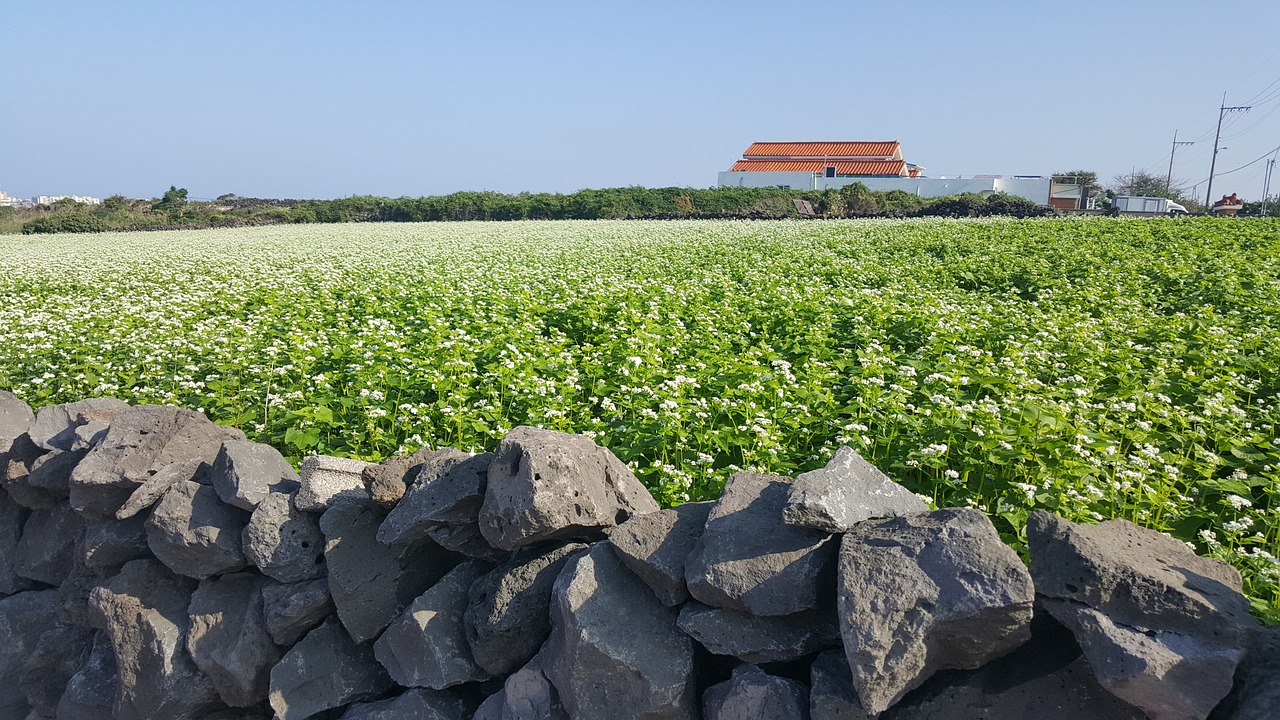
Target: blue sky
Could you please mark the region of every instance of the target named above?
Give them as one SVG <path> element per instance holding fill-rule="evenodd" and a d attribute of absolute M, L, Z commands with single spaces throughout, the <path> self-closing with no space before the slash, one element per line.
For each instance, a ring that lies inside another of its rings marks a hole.
<path fill-rule="evenodd" d="M 937 175 L 1034 174 L 1092 168 L 1105 180 L 1135 168 L 1164 174 L 1174 133 L 1197 144 L 1178 153 L 1173 174 L 1191 184 L 1207 178 L 1218 104 L 1256 103 L 1254 111 L 1230 116 L 1217 167 L 1229 171 L 1280 145 L 1280 28 L 1280 3 L 1273 0 L 1126 2 L 939 1 L 895 2 L 467 2 L 63 2 L 53 0 L 0 5 L 0 189 L 13 195 L 80 194 L 155 197 L 173 183 L 204 199 L 227 193 L 264 197 L 328 198 L 360 194 L 411 196 L 466 190 L 561 191 L 626 185 L 707 187 L 755 140 L 901 140 L 907 160 Z M 1215 181 L 1215 189 L 1257 198 L 1262 188 L 1263 161 Z"/>

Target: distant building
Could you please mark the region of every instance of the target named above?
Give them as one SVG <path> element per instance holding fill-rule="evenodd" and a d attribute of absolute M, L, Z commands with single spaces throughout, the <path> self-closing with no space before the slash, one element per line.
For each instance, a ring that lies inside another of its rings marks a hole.
<path fill-rule="evenodd" d="M 22 207 L 31 203 L 24 199 L 9 196 L 6 192 L 0 190 L 0 207 Z"/>
<path fill-rule="evenodd" d="M 1050 199 L 1050 181 L 1048 177 L 1017 175 L 1007 178 L 995 174 L 968 178 L 928 178 L 923 175 L 923 167 L 904 161 L 900 141 L 835 142 L 754 142 L 728 170 L 718 174 L 718 187 L 775 187 L 784 189 L 815 190 L 835 189 L 858 182 L 875 191 L 900 190 L 923 197 L 938 197 L 969 192 L 984 195 L 1007 193 L 1047 206 Z"/>
<path fill-rule="evenodd" d="M 57 196 L 38 196 L 33 198 L 33 202 L 38 205 L 50 205 L 60 200 L 66 199 L 70 199 L 76 202 L 86 204 L 101 204 L 102 200 L 99 198 L 88 196 L 74 196 L 61 195 Z"/>

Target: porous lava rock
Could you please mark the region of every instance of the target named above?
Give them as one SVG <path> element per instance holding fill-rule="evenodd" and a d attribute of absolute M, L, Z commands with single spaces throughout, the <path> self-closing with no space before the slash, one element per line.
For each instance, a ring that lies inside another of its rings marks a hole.
<path fill-rule="evenodd" d="M 738 472 L 729 479 L 721 496 L 709 513 L 704 531 L 686 561 L 686 580 L 690 594 L 702 603 L 763 616 L 787 615 L 817 608 L 830 589 L 829 583 L 834 569 L 837 544 L 830 534 L 815 529 L 784 524 L 782 516 L 792 479 L 777 475 Z"/>
<path fill-rule="evenodd" d="M 192 596 L 188 611 L 190 626 L 188 637 L 188 650 L 196 665 L 210 678 L 223 702 L 232 707 L 249 707 L 267 700 L 270 669 L 282 658 L 282 651 L 273 641 L 266 626 L 262 588 L 271 581 L 256 573 L 241 572 L 203 580 Z"/>
<path fill-rule="evenodd" d="M 422 469 L 424 463 L 439 452 L 425 447 L 410 454 L 395 455 L 376 465 L 368 465 L 362 471 L 362 479 L 367 489 L 372 506 L 385 513 L 391 510 L 403 497 L 408 486 Z"/>
<path fill-rule="evenodd" d="M 270 492 L 287 492 L 298 488 L 300 477 L 278 450 L 269 445 L 242 440 L 225 440 L 221 446 L 210 471 L 211 482 L 223 502 L 251 513 Z"/>
<path fill-rule="evenodd" d="M 331 618 L 312 630 L 286 653 L 270 672 L 269 703 L 279 720 L 304 720 L 327 710 L 339 708 L 356 701 L 377 699 L 392 687 L 392 682 L 374 656 L 371 645 L 355 643 L 337 620 Z"/>
<path fill-rule="evenodd" d="M 363 471 L 374 464 L 358 460 L 319 455 L 308 457 L 302 461 L 300 477 L 300 489 L 295 499 L 296 507 L 302 511 L 323 513 L 339 499 L 361 503 L 368 503 L 369 496 L 363 480 Z"/>
<path fill-rule="evenodd" d="M 243 531 L 242 546 L 246 559 L 264 574 L 282 583 L 289 583 L 321 577 L 327 572 L 324 562 L 325 537 L 320 527 L 320 519 L 317 515 L 300 511 L 295 505 L 296 492 L 271 492 L 259 501 Z"/>
<path fill-rule="evenodd" d="M 522 426 L 510 431 L 499 443 L 495 457 L 489 467 L 484 499 L 479 515 L 480 530 L 486 540 L 496 549 L 511 550 L 530 544 L 566 537 L 597 538 L 635 515 L 658 511 L 658 505 L 631 471 L 612 453 L 587 437 Z"/>
<path fill-rule="evenodd" d="M 72 403 L 42 407 L 37 413 L 29 431 L 32 441 L 38 446 L 46 450 L 71 450 L 77 443 L 76 428 L 91 423 L 110 423 L 130 408 L 127 403 L 113 398 L 88 398 Z"/>
<path fill-rule="evenodd" d="M 871 520 L 858 524 L 843 537 L 839 561 L 838 603 L 842 635 L 854 685 L 862 705 L 872 714 L 885 710 L 940 669 L 972 669 L 1007 653 L 1029 639 L 1034 596 L 1031 577 L 1017 554 L 1003 543 L 988 517 L 973 509 L 946 509 L 882 520 Z"/>
<path fill-rule="evenodd" d="M 176 573 L 199 579 L 244 568 L 247 564 L 240 539 L 249 514 L 222 503 L 213 488 L 193 481 L 185 480 L 173 484 L 155 506 L 145 523 L 149 546 L 156 557 Z"/>
<path fill-rule="evenodd" d="M 666 606 L 679 605 L 690 597 L 685 579 L 686 561 L 702 534 L 713 505 L 711 502 L 684 503 L 676 507 L 633 517 L 621 525 L 610 534 L 609 540 L 621 561 L 647 584 Z"/>
<path fill-rule="evenodd" d="M 282 647 L 289 647 L 335 611 L 325 578 L 286 584 L 280 583 L 267 583 L 262 589 L 264 605 L 264 621 L 273 641 Z"/>

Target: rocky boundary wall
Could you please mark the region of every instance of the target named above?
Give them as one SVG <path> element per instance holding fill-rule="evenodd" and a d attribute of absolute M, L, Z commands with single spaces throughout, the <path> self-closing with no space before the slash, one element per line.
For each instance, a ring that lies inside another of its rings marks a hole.
<path fill-rule="evenodd" d="M 930 509 L 846 447 L 825 468 L 792 478 L 743 472 L 732 477 L 719 500 L 660 510 L 623 462 L 585 437 L 523 427 L 512 430 L 491 454 L 429 449 L 376 464 L 320 456 L 306 459 L 300 477 L 276 450 L 183 409 L 95 399 L 33 411 L 8 392 L 0 397 L 0 719 L 342 718 L 347 720 L 906 719 L 941 718 L 1259 719 L 1280 717 L 1280 634 L 1255 623 L 1233 568 L 1195 555 L 1182 543 L 1120 520 L 1085 527 L 1039 511 L 1029 519 L 1030 569 L 1000 539 L 987 517 L 972 509 Z"/>

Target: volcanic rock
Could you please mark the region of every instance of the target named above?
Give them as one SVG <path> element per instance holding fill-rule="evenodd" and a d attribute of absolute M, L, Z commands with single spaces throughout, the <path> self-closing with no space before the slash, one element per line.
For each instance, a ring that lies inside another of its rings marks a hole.
<path fill-rule="evenodd" d="M 810 685 L 809 704 L 810 720 L 871 720 L 874 716 L 864 710 L 852 685 L 851 670 L 843 650 L 832 649 L 821 652 L 814 660 L 810 669 Z"/>
<path fill-rule="evenodd" d="M 120 684 L 114 711 L 118 720 L 184 720 L 200 718 L 221 706 L 214 685 L 197 667 L 186 652 L 189 626 L 187 608 L 195 582 L 174 574 L 155 560 L 134 560 L 124 565 L 120 573 L 100 583 L 91 593 L 90 602 L 96 626 L 102 627 L 113 642 Z"/>
<path fill-rule="evenodd" d="M 187 481 L 197 482 L 203 485 L 208 485 L 208 466 L 198 459 L 173 462 L 160 468 L 132 492 L 124 504 L 115 512 L 114 517 L 119 520 L 127 519 L 135 516 L 156 503 L 175 483 Z"/>
<path fill-rule="evenodd" d="M 21 688 L 33 710 L 44 717 L 55 717 L 60 700 L 67 688 L 67 684 L 89 658 L 95 633 L 92 629 L 60 624 L 54 626 L 41 635 L 33 651 L 23 664 L 19 681 Z"/>
<path fill-rule="evenodd" d="M 840 553 L 838 599 L 844 645 L 859 699 L 870 713 L 880 713 L 940 669 L 973 669 L 1014 649 L 1029 638 L 1034 591 L 1029 573 L 1015 552 L 1003 543 L 988 517 L 973 509 L 949 509 L 860 523 L 844 536 Z"/>
<path fill-rule="evenodd" d="M 68 499 L 70 476 L 74 468 L 87 454 L 87 450 L 66 451 L 55 450 L 42 455 L 33 462 L 25 482 L 32 492 L 42 493 L 55 502 L 59 502 Z"/>
<path fill-rule="evenodd" d="M 372 703 L 358 703 L 350 706 L 339 720 L 471 720 L 476 710 L 476 704 L 470 696 L 451 692 L 436 692 L 420 689 L 411 689 L 396 697 Z"/>
<path fill-rule="evenodd" d="M 262 588 L 264 607 L 264 616 L 267 629 L 275 643 L 283 647 L 291 646 L 309 631 L 334 612 L 335 608 L 330 597 L 327 579 L 321 578 L 289 584 L 269 583 Z"/>
<path fill-rule="evenodd" d="M 301 467 L 300 489 L 295 500 L 297 509 L 308 512 L 323 512 L 336 501 L 342 499 L 363 503 L 368 502 L 369 497 L 363 481 L 363 470 L 373 464 L 353 459 L 324 456 L 310 456 L 303 460 Z"/>
<path fill-rule="evenodd" d="M 56 710 L 55 717 L 59 720 L 100 720 L 111 717 L 118 683 L 118 675 L 114 651 L 109 637 L 104 632 L 97 632 L 94 636 L 90 653 L 85 661 L 67 683 Z"/>
<path fill-rule="evenodd" d="M 195 664 L 210 678 L 223 701 L 233 707 L 249 707 L 267 699 L 270 670 L 283 654 L 270 637 L 264 618 L 262 587 L 271 581 L 255 573 L 243 572 L 203 580 L 193 594 L 188 609 L 190 628 L 188 635 L 188 650 Z"/>
<path fill-rule="evenodd" d="M 392 684 L 381 665 L 374 658 L 371 645 L 356 645 L 335 619 L 330 619 L 310 632 L 290 650 L 270 672 L 269 702 L 279 720 L 303 720 L 326 710 L 342 707 L 352 702 L 377 698 L 391 688 Z"/>
<path fill-rule="evenodd" d="M 75 561 L 76 547 L 84 536 L 85 523 L 65 502 L 47 510 L 32 510 L 23 527 L 22 536 L 16 547 L 16 573 L 24 577 L 50 585 L 60 585 L 67 577 Z"/>
<path fill-rule="evenodd" d="M 570 543 L 535 555 L 532 550 L 519 554 L 506 563 L 480 576 L 469 586 L 469 600 L 463 620 L 466 638 L 476 665 L 495 676 L 506 675 L 527 662 L 536 654 L 551 630 L 549 611 L 552 587 L 557 577 L 569 559 L 586 551 L 587 545 Z"/>
<path fill-rule="evenodd" d="M 376 465 L 368 465 L 362 471 L 362 479 L 368 491 L 372 506 L 385 513 L 395 507 L 404 495 L 408 486 L 422 469 L 424 464 L 438 452 L 425 447 L 413 453 L 393 456 Z M 451 454 L 461 451 L 450 450 Z"/>
<path fill-rule="evenodd" d="M 295 502 L 296 493 L 271 492 L 260 501 L 243 531 L 242 542 L 244 553 L 249 562 L 256 566 L 266 575 L 286 584 L 323 576 L 327 570 L 324 561 L 325 538 L 320 528 L 320 519 L 314 513 L 305 513 L 297 509 Z"/>
<path fill-rule="evenodd" d="M 243 440 L 245 435 L 239 430 L 216 425 L 200 414 L 175 407 L 143 405 L 129 408 L 115 417 L 106 436 L 76 467 L 71 476 L 70 491 L 71 504 L 80 514 L 93 519 L 108 519 L 128 500 L 134 490 L 166 466 L 176 462 L 196 460 L 211 465 L 224 440 Z"/>
<path fill-rule="evenodd" d="M 96 570 L 104 570 L 113 569 L 131 560 L 144 558 L 150 555 L 145 522 L 148 516 L 144 514 L 134 516 L 124 520 L 87 521 L 83 543 L 83 562 L 86 567 Z"/>
<path fill-rule="evenodd" d="M 818 530 L 784 524 L 782 514 L 792 480 L 783 476 L 740 472 L 730 478 L 721 497 L 710 511 L 703 533 L 686 561 L 686 579 L 690 595 L 706 604 L 763 616 L 786 615 L 817 608 L 832 574 L 837 544 L 829 534 Z"/>
<path fill-rule="evenodd" d="M 793 525 L 813 528 L 833 533 L 843 533 L 861 521 L 873 518 L 892 517 L 928 511 L 928 505 L 914 494 L 891 479 L 849 447 L 842 446 L 825 468 L 800 474 L 791 486 L 783 513 L 784 522 Z"/>
<path fill-rule="evenodd" d="M 7 451 L 0 453 L 0 484 L 14 502 L 29 509 L 50 509 L 60 501 L 56 495 L 45 490 L 31 486 L 28 481 L 31 469 L 47 451 L 35 445 L 25 433 L 9 442 L 10 446 Z"/>
<path fill-rule="evenodd" d="M 343 625 L 357 643 L 363 643 L 373 639 L 413 601 L 450 569 L 454 561 L 452 555 L 429 543 L 398 550 L 390 550 L 376 541 L 376 532 L 382 518 L 364 502 L 341 501 L 331 506 L 321 518 L 320 526 L 326 540 L 324 554 L 327 567 L 330 592 Z"/>
<path fill-rule="evenodd" d="M 299 485 L 299 476 L 278 450 L 269 445 L 242 440 L 228 440 L 223 442 L 214 462 L 210 476 L 214 487 L 223 502 L 250 512 L 272 491 L 285 492 L 297 489 Z"/>
<path fill-rule="evenodd" d="M 22 529 L 31 511 L 12 501 L 7 492 L 0 490 L 0 596 L 10 595 L 33 587 L 33 580 L 17 575 L 18 549 Z"/>
<path fill-rule="evenodd" d="M 29 431 L 33 442 L 38 446 L 46 450 L 71 450 L 77 442 L 76 428 L 91 422 L 111 422 L 121 414 L 129 409 L 129 404 L 112 398 L 91 398 L 72 403 L 49 406 L 40 409 Z"/>
<path fill-rule="evenodd" d="M 1271 720 L 1280 706 L 1280 627 L 1273 626 L 1255 633 L 1243 659 L 1237 667 L 1232 690 L 1210 716 L 1210 720 Z"/>
<path fill-rule="evenodd" d="M 1143 710 L 1152 720 L 1204 718 L 1231 689 L 1233 676 L 1249 632 L 1255 627 L 1237 570 L 1223 562 L 1197 556 L 1181 542 L 1121 519 L 1090 526 L 1080 525 L 1038 510 L 1029 517 L 1027 526 L 1033 578 L 1049 612 L 1073 632 L 1099 682 L 1118 697 Z"/>
<path fill-rule="evenodd" d="M 641 483 L 616 456 L 587 437 L 522 426 L 511 430 L 499 444 L 495 457 L 489 468 L 484 500 L 479 515 L 480 530 L 490 545 L 505 550 L 512 550 L 525 545 L 564 537 L 598 537 L 635 515 L 658 511 L 658 506 Z"/>
<path fill-rule="evenodd" d="M 185 576 L 200 579 L 241 569 L 247 564 L 241 545 L 241 534 L 248 518 L 245 512 L 221 503 L 212 487 L 191 481 L 180 481 L 171 486 L 154 508 L 146 523 L 149 546 L 157 558 L 174 571 Z"/>
<path fill-rule="evenodd" d="M 648 585 L 659 599 L 667 606 L 675 606 L 688 599 L 689 594 L 685 578 L 687 556 L 691 553 L 702 534 L 713 503 L 709 502 L 684 503 L 677 507 L 634 517 L 622 524 L 610 534 L 609 541 L 621 561 Z"/>
<path fill-rule="evenodd" d="M 27 433 L 34 422 L 35 415 L 28 405 L 11 392 L 7 391 L 0 391 L 0 454 L 7 452 L 13 440 L 22 435 Z"/>
<path fill-rule="evenodd" d="M 374 644 L 375 655 L 397 684 L 408 687 L 425 687 L 439 690 L 463 683 L 485 680 L 491 677 L 474 662 L 463 624 L 463 616 L 468 604 L 468 589 L 489 567 L 481 561 L 471 560 L 457 566 L 409 605 L 396 621 L 391 624 Z"/>
<path fill-rule="evenodd" d="M 58 598 L 56 590 L 40 590 L 19 593 L 0 600 L 0 675 L 5 681 L 0 683 L 0 718 L 20 718 L 25 716 L 30 708 L 25 692 L 19 680 L 24 665 L 37 649 L 42 635 L 55 626 L 58 609 Z"/>
<path fill-rule="evenodd" d="M 486 485 L 488 469 L 493 457 L 492 452 L 474 456 L 447 447 L 433 452 L 423 460 L 418 473 L 400 501 L 390 512 L 379 530 L 378 539 L 386 544 L 403 544 L 426 538 L 432 529 L 442 526 L 471 526 L 479 533 L 477 520 Z"/>
<path fill-rule="evenodd" d="M 768 718 L 772 720 L 809 720 L 809 690 L 804 684 L 788 679 L 767 674 L 758 667 L 747 664 L 734 669 L 730 680 L 712 686 L 705 691 L 703 699 L 703 717 L 707 720 L 739 720 L 743 718 Z"/>
<path fill-rule="evenodd" d="M 841 643 L 839 623 L 834 611 L 809 611 L 787 616 L 761 617 L 691 602 L 681 607 L 677 626 L 714 654 L 733 656 L 750 663 L 788 662 L 825 649 L 839 647 Z"/>
<path fill-rule="evenodd" d="M 544 652 L 544 668 L 569 716 L 580 718 L 698 718 L 698 700 L 695 689 L 692 640 L 676 627 L 676 612 L 663 604 L 620 562 L 608 544 L 598 543 L 588 553 L 577 555 L 568 562 L 554 585 L 551 612 L 553 631 Z"/>
<path fill-rule="evenodd" d="M 561 703 L 555 688 L 547 678 L 542 668 L 543 657 L 541 653 L 525 666 L 508 676 L 501 690 L 485 700 L 475 714 L 473 720 L 570 720 Z"/>

